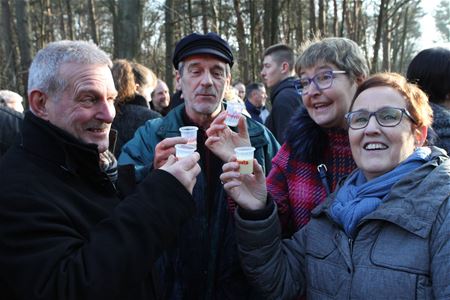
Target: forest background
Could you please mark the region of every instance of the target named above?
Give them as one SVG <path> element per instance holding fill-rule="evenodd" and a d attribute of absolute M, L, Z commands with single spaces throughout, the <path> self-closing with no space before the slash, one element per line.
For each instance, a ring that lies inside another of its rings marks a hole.
<path fill-rule="evenodd" d="M 246 84 L 253 81 L 260 81 L 261 55 L 265 48 L 276 43 L 287 43 L 298 52 L 302 43 L 311 38 L 319 36 L 326 37 L 330 36 L 347 37 L 358 43 L 364 51 L 372 72 L 385 71 L 405 72 L 406 66 L 419 49 L 419 42 L 423 29 L 428 24 L 423 24 L 424 6 L 429 5 L 431 1 L 409 0 L 199 0 L 80 0 L 1 0 L 0 29 L 0 89 L 9 89 L 26 96 L 28 68 L 36 52 L 50 42 L 65 39 L 91 40 L 111 55 L 111 59 L 124 58 L 136 61 L 150 68 L 171 87 L 174 88 L 174 71 L 171 60 L 175 43 L 182 37 L 192 32 L 217 32 L 231 44 L 236 60 L 233 70 L 233 81 L 241 81 Z M 433 39 L 450 43 L 450 0 L 436 0 L 433 15 L 436 30 L 432 33 Z"/>

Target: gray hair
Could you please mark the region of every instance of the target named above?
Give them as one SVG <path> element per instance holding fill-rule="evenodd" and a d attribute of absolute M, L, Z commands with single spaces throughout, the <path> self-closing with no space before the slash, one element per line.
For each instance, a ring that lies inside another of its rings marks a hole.
<path fill-rule="evenodd" d="M 41 90 L 42 92 L 53 95 L 64 90 L 68 82 L 59 76 L 59 72 L 62 65 L 67 63 L 90 64 L 96 64 L 112 66 L 111 60 L 107 54 L 92 42 L 64 40 L 50 43 L 44 48 L 39 51 L 34 58 L 29 71 L 28 86 L 28 93 L 35 89 Z"/>
<path fill-rule="evenodd" d="M 5 103 L 16 102 L 21 102 L 23 101 L 23 97 L 19 94 L 9 90 L 0 90 L 0 104 L 5 105 L 7 104 Z"/>
<path fill-rule="evenodd" d="M 295 69 L 297 74 L 300 75 L 300 73 L 303 69 L 312 67 L 318 63 L 331 63 L 341 70 L 346 71 L 350 78 L 355 79 L 360 76 L 366 77 L 369 73 L 369 70 L 367 62 L 360 47 L 353 41 L 347 38 L 335 37 L 318 39 L 309 40 L 301 46 L 301 51 L 302 53 L 296 63 Z"/>

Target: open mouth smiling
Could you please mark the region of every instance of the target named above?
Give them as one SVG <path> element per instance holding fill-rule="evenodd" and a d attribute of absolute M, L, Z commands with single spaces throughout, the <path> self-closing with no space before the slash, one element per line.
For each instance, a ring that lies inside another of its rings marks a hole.
<path fill-rule="evenodd" d="M 366 143 L 363 147 L 364 149 L 369 151 L 378 150 L 384 150 L 388 148 L 388 146 L 382 143 Z"/>

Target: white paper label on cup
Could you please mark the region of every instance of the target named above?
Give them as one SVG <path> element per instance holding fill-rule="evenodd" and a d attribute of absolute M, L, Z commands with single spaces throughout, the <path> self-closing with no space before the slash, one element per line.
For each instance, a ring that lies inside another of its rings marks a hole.
<path fill-rule="evenodd" d="M 182 158 L 190 155 L 195 152 L 196 148 L 194 145 L 190 144 L 177 144 L 175 145 L 176 153 L 176 157 L 178 158 Z"/>
<path fill-rule="evenodd" d="M 224 123 L 229 126 L 233 127 L 237 126 L 241 113 L 243 109 L 243 105 L 237 102 L 230 102 L 232 103 L 227 103 L 227 115 Z"/>
<path fill-rule="evenodd" d="M 237 161 L 239 164 L 239 170 L 241 174 L 252 174 L 253 172 L 253 161 L 255 148 L 253 147 L 239 147 L 234 149 L 236 155 Z"/>

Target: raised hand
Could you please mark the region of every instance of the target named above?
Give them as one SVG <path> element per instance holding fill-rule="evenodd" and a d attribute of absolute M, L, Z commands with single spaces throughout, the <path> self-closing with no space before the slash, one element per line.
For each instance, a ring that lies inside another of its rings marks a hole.
<path fill-rule="evenodd" d="M 243 208 L 250 210 L 255 210 L 265 208 L 267 198 L 266 179 L 262 168 L 258 163 L 256 159 L 253 160 L 253 164 L 254 174 L 247 174 L 243 175 L 239 173 L 239 166 L 234 155 L 229 163 L 224 164 L 223 169 L 223 173 L 219 176 L 224 186 L 224 188 L 237 204 Z"/>
<path fill-rule="evenodd" d="M 196 182 L 196 176 L 200 173 L 201 169 L 197 162 L 200 158 L 200 155 L 196 152 L 179 160 L 175 156 L 171 155 L 168 158 L 166 162 L 160 169 L 170 173 L 172 175 L 177 178 L 178 181 L 192 194 L 194 186 Z"/>
<path fill-rule="evenodd" d="M 187 139 L 186 138 L 178 137 L 172 137 L 170 138 L 166 138 L 156 145 L 155 149 L 154 162 L 153 164 L 155 169 L 157 168 L 161 168 L 167 161 L 168 157 L 171 155 L 175 155 L 175 147 L 173 147 L 177 144 L 183 144 L 187 143 Z"/>
<path fill-rule="evenodd" d="M 232 131 L 224 122 L 226 115 L 226 110 L 217 116 L 206 132 L 208 138 L 204 144 L 217 156 L 223 161 L 228 162 L 234 153 L 234 148 L 239 147 L 250 146 L 250 138 L 249 138 L 245 116 L 241 115 L 238 124 L 238 132 Z"/>

